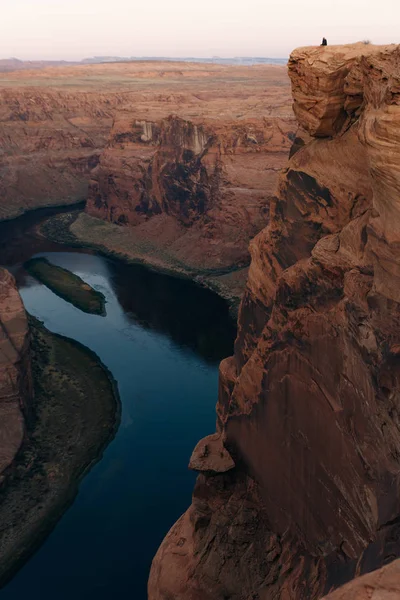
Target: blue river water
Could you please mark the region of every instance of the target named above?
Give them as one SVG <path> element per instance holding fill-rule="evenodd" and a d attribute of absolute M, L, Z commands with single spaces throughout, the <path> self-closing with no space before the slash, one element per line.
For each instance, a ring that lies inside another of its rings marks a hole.
<path fill-rule="evenodd" d="M 9 245 L 7 259 L 3 260 L 14 273 L 27 310 L 45 323 L 50 330 L 78 340 L 95 352 L 110 370 L 117 381 L 122 405 L 121 423 L 118 432 L 101 459 L 83 480 L 77 498 L 39 549 L 0 593 L 0 600 L 17 600 L 25 598 L 32 600 L 98 600 L 129 597 L 135 600 L 145 600 L 147 581 L 151 561 L 162 539 L 174 522 L 190 504 L 195 477 L 186 467 L 192 450 L 199 439 L 215 430 L 215 410 L 219 361 L 232 352 L 234 328 L 225 303 L 215 295 L 189 282 L 150 272 L 143 267 L 122 265 L 102 257 L 51 245 L 50 252 L 44 242 L 34 242 L 27 234 L 19 238 L 17 261 L 13 260 L 13 253 Z M 45 255 L 52 263 L 69 269 L 106 295 L 106 317 L 86 314 L 60 298 L 25 272 L 21 262 L 33 255 Z"/>

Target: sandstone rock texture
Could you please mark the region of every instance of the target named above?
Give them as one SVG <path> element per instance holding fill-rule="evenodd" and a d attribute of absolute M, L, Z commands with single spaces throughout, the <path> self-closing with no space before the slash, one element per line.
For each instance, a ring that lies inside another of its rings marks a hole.
<path fill-rule="evenodd" d="M 109 99 L 106 95 L 89 93 L 79 91 L 69 92 L 41 87 L 27 89 L 23 87 L 2 87 L 0 78 L 0 219 L 11 218 L 35 208 L 75 203 L 86 199 L 89 175 L 90 170 L 98 163 L 100 151 L 104 147 L 112 121 L 112 112 Z"/>
<path fill-rule="evenodd" d="M 221 434 L 216 433 L 200 440 L 193 452 L 189 464 L 189 468 L 195 471 L 214 473 L 224 473 L 234 468 L 235 464 L 230 454 L 225 448 Z"/>
<path fill-rule="evenodd" d="M 199 475 L 189 510 L 168 533 L 154 560 L 149 582 L 149 600 L 256 600 L 314 600 L 358 575 L 371 571 L 400 556 L 400 423 L 399 416 L 400 386 L 399 207 L 400 185 L 400 47 L 360 45 L 297 49 L 288 62 L 296 113 L 300 129 L 271 207 L 269 224 L 251 243 L 252 260 L 239 316 L 235 354 L 221 363 L 216 429 L 236 467 L 221 474 L 204 471 Z"/>
<path fill-rule="evenodd" d="M 14 280 L 11 274 L 4 269 L 0 269 L 0 477 L 13 461 L 24 439 L 25 427 L 24 415 L 29 411 L 29 403 L 32 396 L 32 381 L 30 357 L 29 333 L 26 313 Z"/>
<path fill-rule="evenodd" d="M 280 102 L 267 113 L 260 115 L 252 97 L 247 99 L 248 89 L 237 98 L 233 97 L 232 89 L 224 90 L 217 89 L 203 99 L 189 95 L 178 96 L 172 103 L 164 98 L 160 101 L 156 99 L 132 110 L 120 111 L 115 119 L 107 147 L 101 155 L 98 167 L 92 171 L 87 209 L 88 214 L 131 229 L 133 240 L 148 241 L 157 246 L 174 260 L 194 269 L 215 271 L 247 266 L 249 262 L 248 243 L 268 222 L 269 206 L 276 187 L 279 172 L 286 161 L 296 128 L 287 106 L 281 106 L 285 99 L 267 78 L 268 94 L 275 93 Z"/>
<path fill-rule="evenodd" d="M 165 269 L 191 276 L 215 274 L 226 279 L 217 280 L 242 293 L 249 263 L 248 243 L 268 222 L 270 205 L 281 169 L 285 164 L 297 127 L 291 108 L 290 84 L 285 67 L 273 65 L 236 66 L 146 61 L 95 65 L 65 66 L 0 73 L 0 219 L 10 218 L 33 208 L 69 204 L 88 199 L 86 213 L 79 218 L 72 233 L 83 243 L 104 246 L 104 250 Z"/>

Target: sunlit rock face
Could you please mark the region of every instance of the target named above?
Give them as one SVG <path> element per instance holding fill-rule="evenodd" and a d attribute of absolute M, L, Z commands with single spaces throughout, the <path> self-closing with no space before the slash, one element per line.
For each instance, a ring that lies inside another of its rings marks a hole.
<path fill-rule="evenodd" d="M 363 59 L 368 59 L 381 54 L 383 48 L 387 48 L 390 54 L 395 46 L 383 47 L 376 46 L 369 44 L 359 43 L 341 46 L 313 47 L 307 47 L 296 49 L 291 55 L 289 61 L 289 70 L 292 83 L 293 102 L 293 109 L 300 126 L 313 136 L 318 137 L 334 136 L 342 131 L 344 126 L 348 126 L 350 120 L 359 115 L 364 96 L 365 90 L 363 67 Z"/>
<path fill-rule="evenodd" d="M 154 560 L 149 583 L 149 599 L 248 599 L 313 600 L 353 578 L 400 556 L 399 529 L 400 501 L 398 460 L 400 455 L 400 316 L 398 268 L 400 122 L 398 117 L 400 84 L 399 46 L 379 47 L 357 44 L 353 46 L 297 49 L 289 61 L 295 112 L 301 128 L 289 161 L 280 178 L 276 196 L 270 207 L 270 224 L 251 242 L 252 261 L 239 316 L 235 355 L 221 363 L 217 421 L 218 433 L 236 466 L 230 472 L 219 474 L 203 472 L 197 480 L 191 507 L 166 537 Z"/>

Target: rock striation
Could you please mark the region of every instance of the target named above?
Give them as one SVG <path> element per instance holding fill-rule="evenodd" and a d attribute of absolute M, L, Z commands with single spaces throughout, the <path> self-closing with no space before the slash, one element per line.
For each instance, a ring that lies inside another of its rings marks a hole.
<path fill-rule="evenodd" d="M 105 94 L 96 95 L 80 91 L 68 92 L 47 88 L 2 88 L 0 79 L 0 220 L 12 218 L 32 209 L 75 203 L 86 199 L 89 174 L 98 162 L 100 151 L 104 147 L 112 121 L 112 101 L 118 105 L 119 98 L 114 96 L 111 101 Z"/>
<path fill-rule="evenodd" d="M 268 223 L 269 207 L 280 171 L 286 161 L 297 127 L 291 111 L 290 86 L 285 67 L 257 64 L 251 67 L 146 61 L 111 64 L 58 66 L 0 73 L 0 220 L 16 216 L 30 209 L 75 203 L 88 198 L 86 213 L 79 217 L 71 231 L 78 241 L 127 258 L 190 277 L 216 275 L 219 283 L 206 282 L 217 289 L 234 288 L 237 296 L 242 294 L 249 261 L 248 242 Z"/>
<path fill-rule="evenodd" d="M 132 229 L 132 239 L 152 242 L 174 259 L 194 269 L 205 270 L 221 270 L 249 266 L 248 243 L 267 223 L 270 202 L 276 186 L 279 172 L 287 157 L 294 134 L 292 119 L 278 116 L 231 119 L 212 115 L 212 101 L 202 117 L 185 116 L 185 107 L 180 107 L 179 116 L 168 114 L 170 107 L 160 113 L 159 118 L 121 111 L 115 119 L 108 146 L 101 155 L 98 167 L 92 171 L 87 209 L 89 215 Z"/>
<path fill-rule="evenodd" d="M 205 467 L 197 479 L 191 507 L 171 529 L 154 559 L 149 582 L 149 600 L 196 600 L 241 599 L 312 600 L 360 574 L 366 573 L 400 556 L 400 481 L 399 477 L 400 437 L 399 404 L 400 394 L 399 199 L 400 191 L 400 47 L 354 46 L 297 49 L 289 59 L 295 113 L 301 127 L 271 206 L 269 224 L 251 243 L 251 262 L 246 289 L 240 308 L 235 354 L 221 363 L 216 429 L 236 467 L 220 474 Z"/>
<path fill-rule="evenodd" d="M 4 471 L 10 466 L 22 444 L 25 432 L 25 423 L 24 416 L 29 410 L 29 405 L 32 394 L 32 381 L 30 355 L 29 332 L 26 313 L 12 275 L 4 269 L 0 269 L 0 476 L 2 480 Z"/>

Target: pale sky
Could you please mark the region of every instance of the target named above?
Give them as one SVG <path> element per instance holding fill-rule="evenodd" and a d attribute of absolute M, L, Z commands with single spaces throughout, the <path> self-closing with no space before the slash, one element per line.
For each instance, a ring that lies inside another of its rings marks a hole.
<path fill-rule="evenodd" d="M 322 36 L 327 37 L 329 44 L 346 43 L 369 39 L 375 43 L 400 43 L 400 0 L 0 0 L 0 58 L 16 57 L 21 59 L 76 60 L 97 55 L 139 56 L 208 57 L 215 55 L 223 57 L 242 56 L 287 57 L 295 46 L 319 44 Z"/>

